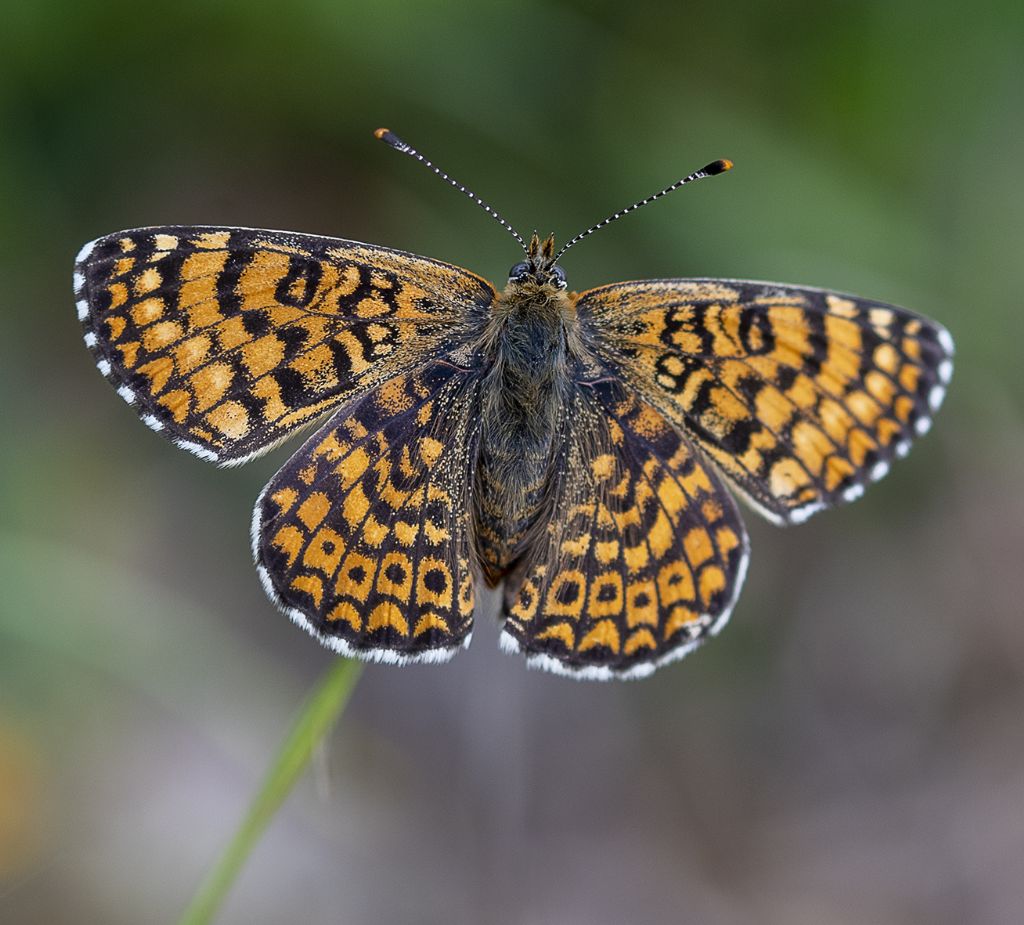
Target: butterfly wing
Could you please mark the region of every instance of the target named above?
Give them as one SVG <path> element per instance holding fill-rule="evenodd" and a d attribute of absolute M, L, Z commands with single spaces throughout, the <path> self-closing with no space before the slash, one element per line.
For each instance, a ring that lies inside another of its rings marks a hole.
<path fill-rule="evenodd" d="M 444 660 L 469 642 L 473 597 L 468 527 L 470 478 L 477 440 L 478 376 L 445 363 L 435 363 L 417 372 L 397 377 L 340 411 L 302 446 L 272 479 L 256 503 L 252 532 L 253 552 L 266 592 L 289 616 L 327 646 L 344 654 L 393 663 Z"/>
<path fill-rule="evenodd" d="M 530 664 L 563 674 L 592 679 L 643 677 L 661 664 L 682 657 L 725 624 L 743 582 L 749 546 L 735 503 L 706 463 L 663 414 L 618 382 L 607 381 L 577 386 L 568 405 L 559 466 L 553 483 L 549 530 L 506 584 L 503 649 L 525 653 Z"/>
<path fill-rule="evenodd" d="M 74 278 L 78 313 L 98 367 L 148 425 L 199 456 L 222 465 L 242 464 L 350 398 L 441 355 L 456 355 L 496 295 L 491 284 L 467 271 L 422 257 L 357 242 L 301 234 L 233 228 L 171 226 L 118 232 L 84 246 L 77 259 Z"/>
<path fill-rule="evenodd" d="M 894 306 L 821 290 L 766 283 L 708 279 L 625 282 L 589 290 L 578 297 L 577 312 L 603 362 L 690 436 L 752 505 L 775 523 L 799 523 L 816 511 L 858 498 L 866 484 L 887 474 L 892 460 L 906 454 L 914 437 L 926 433 L 952 374 L 953 339 L 939 324 Z"/>

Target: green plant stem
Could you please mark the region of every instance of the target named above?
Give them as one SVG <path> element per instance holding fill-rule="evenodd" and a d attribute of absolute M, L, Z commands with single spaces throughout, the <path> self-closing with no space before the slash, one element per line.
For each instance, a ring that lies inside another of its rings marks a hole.
<path fill-rule="evenodd" d="M 362 663 L 340 657 L 306 702 L 241 824 L 216 864 L 206 877 L 179 921 L 179 925 L 206 925 L 211 922 L 249 855 L 268 824 L 281 805 L 308 764 L 314 749 L 342 713 L 362 670 Z"/>

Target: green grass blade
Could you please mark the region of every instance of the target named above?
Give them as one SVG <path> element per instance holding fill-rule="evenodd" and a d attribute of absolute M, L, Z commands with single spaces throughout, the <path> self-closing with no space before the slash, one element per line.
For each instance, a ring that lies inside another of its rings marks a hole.
<path fill-rule="evenodd" d="M 178 925 L 206 925 L 212 921 L 223 900 L 262 833 L 308 764 L 314 749 L 343 711 L 362 669 L 362 664 L 352 660 L 339 658 L 315 691 L 309 697 L 239 828 L 219 860 L 207 876 L 180 920 Z"/>

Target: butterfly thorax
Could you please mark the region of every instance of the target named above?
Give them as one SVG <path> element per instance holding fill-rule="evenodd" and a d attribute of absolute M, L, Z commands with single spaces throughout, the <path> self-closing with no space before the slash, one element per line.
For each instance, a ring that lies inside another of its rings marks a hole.
<path fill-rule="evenodd" d="M 479 345 L 488 366 L 483 394 L 481 427 L 474 508 L 477 546 L 486 577 L 493 585 L 512 567 L 536 530 L 543 528 L 557 435 L 560 431 L 573 358 L 576 323 L 574 305 L 570 295 L 549 282 L 532 278 L 510 283 L 495 304 Z"/>

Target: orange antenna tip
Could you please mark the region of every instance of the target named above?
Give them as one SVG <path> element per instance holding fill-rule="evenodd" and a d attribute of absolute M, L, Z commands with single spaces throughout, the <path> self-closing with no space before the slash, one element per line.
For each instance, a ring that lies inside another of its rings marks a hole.
<path fill-rule="evenodd" d="M 390 129 L 382 127 L 375 130 L 373 134 L 378 139 L 383 139 L 385 135 L 390 134 Z"/>
<path fill-rule="evenodd" d="M 709 175 L 716 175 L 732 169 L 734 165 L 732 161 L 727 159 L 721 159 L 707 165 L 702 171 Z"/>

